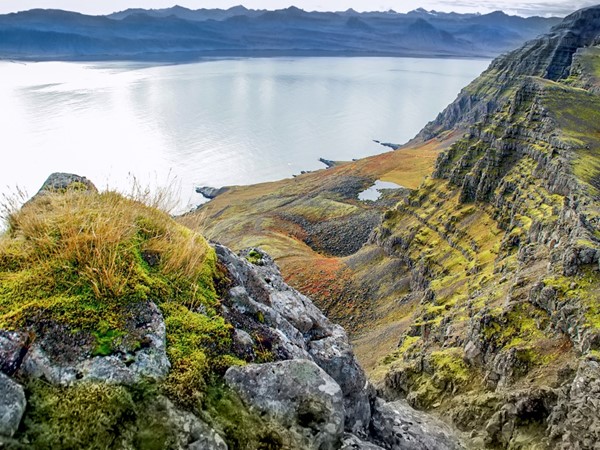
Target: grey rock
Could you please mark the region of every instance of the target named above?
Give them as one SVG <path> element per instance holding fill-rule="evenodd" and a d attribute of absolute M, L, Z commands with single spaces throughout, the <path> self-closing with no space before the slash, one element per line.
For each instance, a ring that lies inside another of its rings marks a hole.
<path fill-rule="evenodd" d="M 200 194 L 207 199 L 213 199 L 219 195 L 220 195 L 227 191 L 229 189 L 226 187 L 216 188 L 207 186 L 203 186 L 201 187 L 197 187 L 196 186 L 195 191 Z"/>
<path fill-rule="evenodd" d="M 54 362 L 47 354 L 37 342 L 30 349 L 24 358 L 21 366 L 19 370 L 20 375 L 32 378 L 43 378 L 53 384 L 70 384 L 77 379 L 77 369 L 71 365 L 62 365 Z"/>
<path fill-rule="evenodd" d="M 36 195 L 38 195 L 50 192 L 63 191 L 75 184 L 83 190 L 88 190 L 93 192 L 97 192 L 97 189 L 91 181 L 84 177 L 78 175 L 66 173 L 59 173 L 57 172 L 50 175 L 44 183 Z"/>
<path fill-rule="evenodd" d="M 344 408 L 341 388 L 327 373 L 313 362 L 308 360 L 290 360 L 278 362 L 230 368 L 225 375 L 226 383 L 238 393 L 246 405 L 258 411 L 262 415 L 288 429 L 292 440 L 297 448 L 326 450 L 339 448 L 344 426 Z"/>
<path fill-rule="evenodd" d="M 345 433 L 340 450 L 383 450 L 383 448 L 373 443 L 362 440 L 353 434 Z"/>
<path fill-rule="evenodd" d="M 354 432 L 364 431 L 368 426 L 371 418 L 370 403 L 367 386 L 367 379 L 362 369 L 357 363 L 350 345 L 345 338 L 345 332 L 341 327 L 335 326 L 332 336 L 309 342 L 309 352 L 315 362 L 327 372 L 341 387 L 344 397 L 344 403 L 346 414 L 346 430 Z"/>
<path fill-rule="evenodd" d="M 330 160 L 320 157 L 319 160 L 319 162 L 323 163 L 328 169 L 336 166 L 338 163 L 335 162 L 337 161 Z"/>
<path fill-rule="evenodd" d="M 252 264 L 242 255 L 247 255 L 250 250 L 241 253 L 241 258 L 224 247 L 217 245 L 215 247 L 220 259 L 226 266 L 234 283 L 225 302 L 230 309 L 251 318 L 255 323 L 257 315 L 279 340 L 275 346 L 290 358 L 311 359 L 329 374 L 342 389 L 346 414 L 346 429 L 350 432 L 364 432 L 370 422 L 370 407 L 367 380 L 353 353 L 347 336 L 343 328 L 332 324 L 308 298 L 285 284 L 277 267 L 270 256 L 258 249 L 251 249 L 261 255 L 261 265 Z"/>
<path fill-rule="evenodd" d="M 467 362 L 472 365 L 477 365 L 483 363 L 483 356 L 481 351 L 477 345 L 472 341 L 468 341 L 464 349 L 464 357 Z"/>
<path fill-rule="evenodd" d="M 178 443 L 177 448 L 189 450 L 227 450 L 228 447 L 221 436 L 207 424 L 191 413 L 177 408 L 171 401 L 164 397 L 160 397 L 158 400 L 160 408 L 165 410 L 168 423 L 168 427 L 175 433 Z"/>
<path fill-rule="evenodd" d="M 157 380 L 165 378 L 171 368 L 166 352 L 166 329 L 162 315 L 154 303 L 149 302 L 144 308 L 143 312 L 147 319 L 138 330 L 146 343 L 145 347 L 132 353 L 122 353 L 106 356 L 91 357 L 84 355 L 74 362 L 57 361 L 44 350 L 44 341 L 34 343 L 23 359 L 20 369 L 20 373 L 25 376 L 35 378 L 44 378 L 51 383 L 55 384 L 68 385 L 78 381 L 102 381 L 110 383 L 131 385 L 137 383 L 146 378 Z M 72 349 L 75 354 L 80 349 Z"/>
<path fill-rule="evenodd" d="M 248 358 L 254 356 L 254 347 L 255 343 L 251 335 L 245 331 L 240 329 L 235 329 L 233 336 L 233 342 L 234 350 L 236 354 L 243 358 Z"/>
<path fill-rule="evenodd" d="M 405 403 L 401 401 L 386 403 L 379 399 L 374 406 L 371 427 L 374 439 L 382 446 L 387 449 L 426 450 L 456 450 L 464 448 L 455 436 L 449 426 L 427 414 L 415 410 Z"/>
<path fill-rule="evenodd" d="M 27 347 L 29 343 L 29 334 L 21 332 L 0 330 L 0 372 L 10 376 L 17 371 L 27 351 Z"/>
<path fill-rule="evenodd" d="M 589 449 L 595 449 L 600 441 L 600 363 L 591 359 L 583 359 L 580 363 L 573 382 L 565 386 L 560 390 L 557 402 L 548 419 L 548 428 L 550 437 L 554 439 L 554 448 L 567 450 L 572 449 L 578 450 Z"/>
<path fill-rule="evenodd" d="M 0 436 L 12 437 L 18 428 L 26 406 L 26 400 L 23 388 L 8 377 L 0 372 Z"/>
<path fill-rule="evenodd" d="M 273 345 L 280 359 L 304 359 L 310 361 L 292 361 L 230 369 L 225 376 L 231 385 L 238 385 L 236 389 L 247 402 L 256 408 L 282 420 L 277 414 L 288 417 L 284 420 L 286 426 L 297 427 L 297 418 L 288 400 L 272 400 L 280 395 L 289 396 L 287 385 L 294 379 L 279 364 L 295 366 L 295 364 L 319 366 L 331 379 L 333 383 L 341 392 L 343 403 L 335 414 L 341 418 L 346 430 L 358 440 L 364 440 L 372 428 L 371 405 L 375 395 L 355 357 L 345 331 L 340 327 L 332 324 L 312 303 L 309 299 L 285 284 L 277 267 L 269 256 L 258 249 L 251 249 L 260 254 L 260 264 L 252 264 L 245 257 L 251 250 L 242 252 L 239 257 L 223 246 L 214 245 L 220 261 L 226 266 L 233 285 L 224 301 L 225 313 L 239 330 L 246 330 L 260 322 L 260 327 L 251 331 L 263 332 L 266 327 L 277 340 Z M 398 440 L 390 430 L 380 433 L 380 442 L 385 442 L 388 448 L 393 448 Z M 429 416 L 423 414 L 418 417 L 424 425 L 418 425 L 427 430 Z M 296 439 L 304 433 L 295 431 Z M 447 436 L 453 436 L 446 426 Z M 255 252 L 251 260 L 257 260 Z M 436 421 L 432 428 L 438 429 Z M 393 413 L 394 418 L 398 418 L 398 413 Z M 299 448 L 307 448 L 305 443 Z M 411 409 L 411 414 L 418 414 Z"/>

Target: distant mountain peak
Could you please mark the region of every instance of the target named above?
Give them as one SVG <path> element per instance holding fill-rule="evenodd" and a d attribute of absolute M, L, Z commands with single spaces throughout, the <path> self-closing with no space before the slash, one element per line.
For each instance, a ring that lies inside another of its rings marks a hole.
<path fill-rule="evenodd" d="M 249 9 L 242 5 L 237 5 L 232 7 L 231 7 L 226 11 L 234 11 L 236 12 L 241 11 L 245 11 L 243 12 L 249 11 Z"/>
<path fill-rule="evenodd" d="M 436 29 L 431 23 L 426 20 L 422 18 L 417 18 L 410 26 L 411 31 L 418 30 L 434 30 Z"/>
<path fill-rule="evenodd" d="M 287 8 L 284 9 L 284 11 L 291 13 L 302 13 L 306 12 L 302 9 L 292 5 Z"/>

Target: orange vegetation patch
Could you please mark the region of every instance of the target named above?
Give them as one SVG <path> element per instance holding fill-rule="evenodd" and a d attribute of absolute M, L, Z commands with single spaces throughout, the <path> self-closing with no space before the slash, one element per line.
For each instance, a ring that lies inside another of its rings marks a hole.
<path fill-rule="evenodd" d="M 345 317 L 351 311 L 357 308 L 357 303 L 347 296 L 348 286 L 352 277 L 352 272 L 340 258 L 331 257 L 323 257 L 315 253 L 312 257 L 304 258 L 288 258 L 280 260 L 280 265 L 286 281 L 292 286 L 313 299 L 317 305 L 327 314 L 338 317 L 342 311 Z"/>

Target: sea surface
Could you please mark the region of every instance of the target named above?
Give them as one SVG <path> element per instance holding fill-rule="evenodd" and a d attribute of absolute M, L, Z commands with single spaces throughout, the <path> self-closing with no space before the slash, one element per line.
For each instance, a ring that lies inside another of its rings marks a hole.
<path fill-rule="evenodd" d="M 286 178 L 303 171 L 325 168 L 317 159 L 348 160 L 391 150 L 372 141 L 401 144 L 410 139 L 456 97 L 459 91 L 487 67 L 489 60 L 392 58 L 260 58 L 206 61 L 191 64 L 157 65 L 118 62 L 86 63 L 45 62 L 37 63 L 0 62 L 0 194 L 12 195 L 17 186 L 33 195 L 52 171 L 76 173 L 88 177 L 100 188 L 109 188 L 128 192 L 133 183 L 151 187 L 169 185 L 182 200 L 181 208 L 201 203 L 203 198 L 194 192 L 194 186 L 243 185 Z"/>

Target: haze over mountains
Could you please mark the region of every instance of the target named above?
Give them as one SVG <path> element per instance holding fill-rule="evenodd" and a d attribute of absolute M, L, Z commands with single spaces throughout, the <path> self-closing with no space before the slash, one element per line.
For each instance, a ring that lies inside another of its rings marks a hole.
<path fill-rule="evenodd" d="M 555 18 L 509 16 L 500 11 L 485 15 L 446 13 L 418 9 L 405 14 L 392 11 L 359 13 L 351 9 L 343 12 L 307 12 L 295 7 L 273 11 L 245 9 L 242 5 L 228 9 L 204 9 L 194 10 L 176 6 L 171 8 L 154 10 L 132 9 L 105 16 L 89 16 L 67 11 L 38 9 L 0 16 L 0 58 L 10 59 L 61 60 L 97 60 L 120 59 L 159 60 L 187 60 L 203 57 L 236 56 L 359 55 L 469 57 L 491 57 L 514 48 L 548 30 L 561 19 Z"/>

